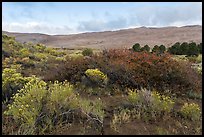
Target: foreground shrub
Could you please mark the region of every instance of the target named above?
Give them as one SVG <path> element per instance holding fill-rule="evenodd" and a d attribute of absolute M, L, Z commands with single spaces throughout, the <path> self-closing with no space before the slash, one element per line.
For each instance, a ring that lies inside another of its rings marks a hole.
<path fill-rule="evenodd" d="M 17 123 L 19 123 L 20 124 L 16 126 L 20 126 L 22 129 L 26 130 L 29 130 L 31 127 L 34 131 L 37 118 L 42 110 L 43 105 L 43 101 L 46 96 L 47 92 L 46 87 L 46 83 L 37 79 L 33 79 L 25 85 L 23 89 L 19 90 L 20 91 L 13 96 L 14 101 L 13 103 L 8 105 L 8 111 L 5 111 L 6 116 L 7 115 L 11 115 Z"/>
<path fill-rule="evenodd" d="M 49 102 L 48 104 L 49 106 L 50 104 L 49 109 L 53 111 L 52 113 L 58 113 L 63 109 L 72 109 L 77 108 L 78 103 L 77 100 L 77 96 L 74 92 L 74 90 L 73 85 L 70 84 L 66 81 L 62 82 L 55 81 L 53 85 L 52 83 L 49 87 L 50 94 L 49 98 Z"/>
<path fill-rule="evenodd" d="M 184 118 L 189 119 L 193 121 L 197 121 L 200 120 L 201 115 L 201 111 L 199 105 L 194 103 L 189 104 L 191 103 L 185 103 L 182 107 L 180 111 L 181 114 Z"/>
<path fill-rule="evenodd" d="M 103 107 L 103 103 L 99 100 L 92 101 L 80 98 L 75 92 L 73 86 L 66 81 L 62 82 L 55 81 L 53 84 L 49 83 L 49 85 L 40 79 L 36 78 L 27 83 L 24 88 L 18 91 L 13 98 L 14 99 L 13 103 L 8 105 L 8 109 L 3 113 L 7 116 L 12 116 L 14 119 L 14 121 L 19 124 L 15 126 L 19 128 L 16 130 L 28 131 L 30 132 L 21 132 L 28 134 L 44 134 L 51 131 L 55 125 L 60 124 L 64 122 L 73 122 L 74 120 L 78 122 L 84 122 L 84 120 L 88 119 L 88 121 L 96 122 L 102 128 L 104 114 Z M 73 119 L 74 116 L 78 117 L 78 119 Z"/>
<path fill-rule="evenodd" d="M 151 114 L 152 117 L 162 116 L 163 114 L 167 114 L 171 112 L 173 108 L 174 104 L 174 102 L 171 98 L 167 96 L 161 95 L 158 92 L 154 91 L 152 92 L 148 90 L 144 89 L 137 91 L 130 90 L 129 92 L 128 99 L 131 104 L 138 109 L 143 111 L 145 113 L 147 112 Z"/>
<path fill-rule="evenodd" d="M 118 132 L 119 132 L 118 127 L 120 124 L 126 123 L 130 121 L 132 117 L 131 116 L 131 111 L 128 109 L 123 109 L 117 113 L 114 113 L 113 116 L 110 126 L 111 126 L 111 128 Z"/>

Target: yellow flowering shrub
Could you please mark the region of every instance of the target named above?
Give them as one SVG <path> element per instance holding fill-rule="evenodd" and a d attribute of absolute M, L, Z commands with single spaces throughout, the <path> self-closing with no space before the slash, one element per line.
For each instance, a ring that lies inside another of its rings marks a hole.
<path fill-rule="evenodd" d="M 32 133 L 34 134 L 38 131 L 43 134 L 45 130 L 51 130 L 56 123 L 61 122 L 65 116 L 71 116 L 68 114 L 73 114 L 77 110 L 81 110 L 81 112 L 86 114 L 89 119 L 93 117 L 97 119 L 91 119 L 94 120 L 98 120 L 101 124 L 104 116 L 103 103 L 99 100 L 92 101 L 80 98 L 79 94 L 75 93 L 74 87 L 66 81 L 62 82 L 55 81 L 53 84 L 51 83 L 48 84 L 38 78 L 34 77 L 29 79 L 29 82 L 25 84 L 25 86 L 14 95 L 13 99 L 13 103 L 8 105 L 8 110 L 4 111 L 4 115 L 11 116 L 15 119 L 14 120 L 18 122 L 22 130 L 26 130 L 33 129 Z"/>
<path fill-rule="evenodd" d="M 6 68 L 3 70 L 2 77 L 2 94 L 3 100 L 7 98 L 7 100 L 8 98 L 9 100 L 12 95 L 12 94 L 16 93 L 16 91 L 23 87 L 25 83 L 27 83 L 28 82 L 30 78 L 28 77 L 23 77 L 20 72 L 19 74 L 17 71 L 18 68 L 19 70 L 20 66 L 14 66 L 14 65 L 10 68 Z"/>
<path fill-rule="evenodd" d="M 93 81 L 99 83 L 106 83 L 108 79 L 107 76 L 108 75 L 106 75 L 98 69 L 87 69 L 85 72 L 86 76 L 87 76 Z"/>
<path fill-rule="evenodd" d="M 201 111 L 199 105 L 194 103 L 185 103 L 180 110 L 181 115 L 185 118 L 188 119 L 190 119 L 194 121 L 200 120 L 201 115 Z"/>
<path fill-rule="evenodd" d="M 27 48 L 22 48 L 19 52 L 20 57 L 24 57 L 22 58 L 27 57 L 31 54 Z"/>
<path fill-rule="evenodd" d="M 4 112 L 4 114 L 13 116 L 14 120 L 19 122 L 22 126 L 25 126 L 30 128 L 34 126 L 35 122 L 41 111 L 42 110 L 43 102 L 42 103 L 44 96 L 45 98 L 47 93 L 46 86 L 47 84 L 43 81 L 37 78 L 33 77 L 24 87 L 15 94 L 13 98 L 14 100 L 14 102 L 13 103 L 8 105 L 8 110 Z"/>
<path fill-rule="evenodd" d="M 155 91 L 152 92 L 148 90 L 144 89 L 140 90 L 129 90 L 128 99 L 131 104 L 135 106 L 139 106 L 141 110 L 142 109 L 147 109 L 144 111 L 149 111 L 153 114 L 161 114 L 162 112 L 167 113 L 169 113 L 172 109 L 175 103 L 170 97 L 162 95 Z"/>
<path fill-rule="evenodd" d="M 48 104 L 49 108 L 54 112 L 58 112 L 59 113 L 61 107 L 63 107 L 65 109 L 73 109 L 78 107 L 78 95 L 74 93 L 74 90 L 73 85 L 66 81 L 62 82 L 55 81 L 53 85 L 52 83 L 49 87 L 49 92 L 50 94 Z"/>
<path fill-rule="evenodd" d="M 152 98 L 152 102 L 151 102 L 153 110 L 166 112 L 169 113 L 172 109 L 175 103 L 169 96 L 166 96 L 162 95 L 155 91 L 154 90 L 151 94 Z"/>
<path fill-rule="evenodd" d="M 128 95 L 128 99 L 132 104 L 136 104 L 141 102 L 142 100 L 141 94 L 138 94 L 140 93 L 136 90 L 131 90 L 129 89 Z"/>

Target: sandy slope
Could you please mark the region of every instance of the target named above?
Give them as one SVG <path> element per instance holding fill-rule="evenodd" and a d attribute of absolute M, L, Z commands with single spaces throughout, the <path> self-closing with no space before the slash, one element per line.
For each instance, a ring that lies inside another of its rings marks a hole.
<path fill-rule="evenodd" d="M 8 35 L 15 36 L 17 41 L 24 42 L 28 42 L 28 41 L 36 43 L 37 42 L 42 43 L 48 46 L 57 47 L 75 48 L 75 49 L 87 47 L 99 49 L 108 48 L 132 47 L 133 44 L 137 42 L 141 44 L 142 45 L 148 44 L 150 46 L 159 45 L 163 44 L 168 47 L 169 46 L 173 43 L 178 42 L 176 41 L 182 42 L 186 41 L 188 42 L 193 41 L 198 42 L 202 42 L 202 26 L 195 25 L 195 26 L 174 27 L 152 28 L 148 28 L 144 27 L 132 29 L 128 29 L 116 31 L 95 32 L 70 35 L 49 35 L 34 33 L 11 33 L 3 31 L 2 33 L 7 33 Z"/>

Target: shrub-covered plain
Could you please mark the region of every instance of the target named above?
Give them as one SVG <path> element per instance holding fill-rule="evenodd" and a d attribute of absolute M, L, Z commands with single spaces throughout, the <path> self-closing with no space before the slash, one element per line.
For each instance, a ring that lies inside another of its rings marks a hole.
<path fill-rule="evenodd" d="M 134 44 L 133 49 L 112 49 L 100 51 L 101 52 L 90 49 L 72 51 L 67 49 L 54 49 L 42 44 L 25 43 L 23 44 L 16 41 L 14 37 L 10 37 L 2 34 L 2 124 L 3 134 L 16 134 L 24 135 L 32 134 L 36 135 L 43 134 L 98 134 L 102 135 L 107 134 L 202 134 L 202 112 L 201 108 L 202 96 L 202 68 L 199 63 L 202 63 L 202 59 L 201 44 L 198 44 L 200 55 L 196 56 L 189 55 L 198 53 L 190 53 L 185 47 L 186 44 L 192 48 L 196 47 L 194 43 L 177 43 L 173 45 L 169 52 L 164 45 L 156 46 L 152 49 L 147 45 L 140 47 L 139 43 Z M 182 55 L 180 49 L 183 49 L 189 56 Z M 171 52 L 175 52 L 179 55 L 172 55 Z"/>

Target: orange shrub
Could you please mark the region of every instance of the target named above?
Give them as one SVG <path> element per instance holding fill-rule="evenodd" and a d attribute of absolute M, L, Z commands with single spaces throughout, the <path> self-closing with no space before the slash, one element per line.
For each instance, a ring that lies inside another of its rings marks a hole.
<path fill-rule="evenodd" d="M 201 91 L 202 82 L 200 77 L 192 68 L 191 70 L 190 64 L 183 62 L 178 62 L 172 59 L 170 54 L 166 53 L 159 56 L 155 54 L 146 52 L 133 52 L 129 50 L 125 49 L 118 50 L 114 49 L 112 50 L 104 51 L 102 55 L 98 57 L 94 57 L 95 59 L 95 64 L 107 75 L 110 80 L 110 82 L 114 84 L 118 84 L 124 87 L 141 88 L 141 87 L 150 88 L 155 88 L 161 91 L 168 89 L 172 90 L 175 93 L 184 93 L 189 90 L 196 91 Z"/>

